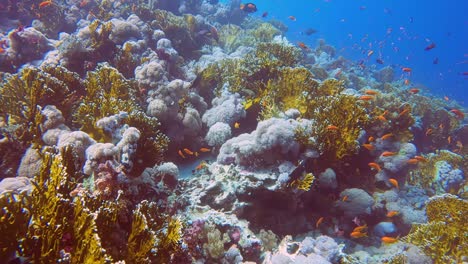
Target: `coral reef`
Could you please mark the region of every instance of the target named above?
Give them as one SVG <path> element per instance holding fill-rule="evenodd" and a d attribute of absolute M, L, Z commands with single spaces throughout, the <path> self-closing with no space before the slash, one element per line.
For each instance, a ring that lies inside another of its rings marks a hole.
<path fill-rule="evenodd" d="M 468 230 L 465 223 L 466 216 L 468 213 L 468 201 L 459 198 L 450 194 L 446 194 L 439 196 L 434 196 L 428 201 L 426 211 L 428 218 L 428 223 L 424 224 L 413 224 L 412 231 L 403 239 L 418 246 L 437 263 L 449 263 L 462 261 L 468 254 L 466 245 L 468 234 Z"/>

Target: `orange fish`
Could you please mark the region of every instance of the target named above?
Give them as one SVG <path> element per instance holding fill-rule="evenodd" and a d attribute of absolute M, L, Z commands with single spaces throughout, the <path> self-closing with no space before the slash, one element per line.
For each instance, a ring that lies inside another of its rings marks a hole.
<path fill-rule="evenodd" d="M 448 144 L 452 144 L 451 143 L 452 139 L 451 141 L 451 136 L 448 136 L 447 140 Z"/>
<path fill-rule="evenodd" d="M 381 171 L 381 169 L 380 165 L 374 162 L 370 162 L 372 163 L 368 163 L 368 166 L 378 171 Z"/>
<path fill-rule="evenodd" d="M 352 232 L 350 235 L 351 238 L 358 238 L 367 237 L 367 233 L 365 233 L 354 231 L 356 232 Z"/>
<path fill-rule="evenodd" d="M 387 120 L 384 115 L 379 115 L 378 117 L 377 115 L 377 119 L 383 122 L 386 122 Z"/>
<path fill-rule="evenodd" d="M 40 9 L 41 8 L 48 6 L 52 4 L 52 1 L 50 0 L 45 1 L 42 2 L 38 5 Z"/>
<path fill-rule="evenodd" d="M 399 189 L 399 185 L 397 180 L 393 178 L 390 178 L 389 181 L 389 183 L 398 189 Z"/>
<path fill-rule="evenodd" d="M 329 125 L 325 128 L 328 130 L 332 130 L 336 131 L 340 129 L 336 126 L 334 125 Z"/>
<path fill-rule="evenodd" d="M 397 211 L 391 211 L 387 212 L 386 216 L 388 217 L 392 217 L 397 215 L 400 213 Z"/>
<path fill-rule="evenodd" d="M 425 133 L 426 137 L 427 136 L 431 135 L 433 131 L 432 128 L 428 128 Z"/>
<path fill-rule="evenodd" d="M 179 150 L 178 153 L 179 156 L 185 159 L 186 158 L 182 152 L 183 151 Z"/>
<path fill-rule="evenodd" d="M 324 217 L 320 217 L 317 221 L 316 224 L 316 228 L 318 228 L 320 224 L 324 221 Z"/>
<path fill-rule="evenodd" d="M 366 89 L 365 94 L 370 95 L 376 95 L 379 93 L 377 91 L 373 90 L 367 90 Z"/>
<path fill-rule="evenodd" d="M 367 225 L 365 223 L 364 225 L 356 227 L 357 228 L 354 228 L 353 232 L 361 232 L 361 233 L 365 230 L 367 229 Z"/>
<path fill-rule="evenodd" d="M 363 95 L 358 98 L 361 100 L 368 101 L 374 99 L 374 96 L 370 95 Z"/>
<path fill-rule="evenodd" d="M 407 79 L 405 79 L 404 83 L 405 85 L 409 85 L 410 83 L 411 82 Z"/>
<path fill-rule="evenodd" d="M 293 21 L 296 21 L 297 20 L 296 17 L 292 16 L 288 16 L 289 19 Z"/>
<path fill-rule="evenodd" d="M 386 140 L 394 136 L 393 133 L 386 133 L 388 134 L 384 134 L 381 138 L 381 140 Z"/>
<path fill-rule="evenodd" d="M 384 236 L 384 237 L 381 238 L 381 241 L 384 243 L 389 244 L 394 243 L 398 241 L 398 238 Z"/>
<path fill-rule="evenodd" d="M 373 136 L 369 136 L 368 141 L 370 142 L 374 142 L 375 138 Z"/>
<path fill-rule="evenodd" d="M 400 112 L 398 116 L 399 117 L 403 116 L 404 115 L 410 111 L 409 108 L 406 108 Z"/>
<path fill-rule="evenodd" d="M 297 43 L 300 48 L 306 50 L 310 50 L 308 46 L 303 42 L 299 42 Z"/>
<path fill-rule="evenodd" d="M 454 113 L 458 119 L 464 119 L 465 116 L 463 112 L 457 109 L 453 109 L 449 111 L 453 113 Z"/>
<path fill-rule="evenodd" d="M 195 170 L 200 170 L 204 168 L 205 166 L 206 168 L 206 162 L 202 161 L 198 166 L 196 166 Z"/>
<path fill-rule="evenodd" d="M 422 162 L 427 162 L 428 161 L 425 157 L 421 156 L 415 156 L 414 159 L 415 159 Z"/>
<path fill-rule="evenodd" d="M 371 144 L 362 144 L 363 147 L 370 151 L 374 150 L 376 148 Z"/>
<path fill-rule="evenodd" d="M 348 201 L 348 196 L 346 195 L 342 197 L 344 198 L 341 199 L 342 202 L 344 202 Z"/>
<path fill-rule="evenodd" d="M 450 100 L 448 96 L 444 96 L 444 99 L 445 101 L 449 101 Z"/>
<path fill-rule="evenodd" d="M 408 67 L 404 67 L 403 66 L 402 71 L 410 73 L 408 72 L 412 72 L 412 69 Z"/>
<path fill-rule="evenodd" d="M 416 94 L 420 92 L 420 89 L 416 88 L 412 88 L 408 90 L 410 91 L 409 92 L 413 94 Z"/>
<path fill-rule="evenodd" d="M 190 155 L 194 155 L 194 153 L 190 150 L 186 148 L 183 149 L 183 150 L 186 154 Z"/>
<path fill-rule="evenodd" d="M 393 156 L 397 154 L 396 152 L 384 151 L 381 155 L 381 156 L 386 157 Z"/>
<path fill-rule="evenodd" d="M 236 129 L 240 128 L 240 123 L 239 122 L 235 122 L 234 125 L 235 130 Z"/>
<path fill-rule="evenodd" d="M 414 158 L 407 160 L 407 164 L 409 164 L 414 165 L 419 163 L 419 160 L 418 160 Z"/>
<path fill-rule="evenodd" d="M 204 147 L 200 148 L 200 152 L 208 152 L 212 150 L 208 148 L 202 148 Z"/>

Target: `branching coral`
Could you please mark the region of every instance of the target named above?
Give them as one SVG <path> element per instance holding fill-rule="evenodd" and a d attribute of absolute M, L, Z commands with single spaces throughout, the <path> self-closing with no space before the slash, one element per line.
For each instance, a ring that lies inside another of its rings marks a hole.
<path fill-rule="evenodd" d="M 325 81 L 318 87 L 317 91 L 308 95 L 307 110 L 303 116 L 315 120 L 314 124 L 310 128 L 310 132 L 303 129 L 298 129 L 296 133 L 298 141 L 304 146 L 310 146 L 315 149 L 319 149 L 323 156 L 333 160 L 337 160 L 354 153 L 357 148 L 357 140 L 362 130 L 366 127 L 368 120 L 366 109 L 361 105 L 356 97 L 344 94 L 339 94 L 344 88 L 341 82 L 331 79 Z M 310 140 L 311 138 L 316 140 Z"/>
<path fill-rule="evenodd" d="M 146 201 L 142 201 L 137 207 L 133 215 L 132 229 L 128 239 L 128 255 L 127 259 L 132 263 L 168 263 L 172 254 L 180 250 L 179 242 L 181 238 L 182 224 L 178 218 L 166 218 L 161 215 L 155 203 Z"/>
<path fill-rule="evenodd" d="M 418 246 L 429 256 L 434 260 L 436 264 L 441 263 L 458 263 L 468 256 L 468 247 L 466 247 L 468 240 L 468 227 L 466 224 L 466 218 L 468 214 L 468 202 L 450 194 L 446 194 L 441 196 L 436 196 L 430 199 L 425 210 L 429 219 L 427 224 L 414 224 L 408 236 L 402 239 Z"/>
<path fill-rule="evenodd" d="M 214 86 L 219 95 L 223 86 L 227 82 L 230 93 L 239 93 L 243 96 L 251 98 L 260 97 L 269 80 L 279 78 L 283 68 L 288 67 L 293 67 L 299 62 L 301 53 L 299 49 L 293 46 L 276 43 L 259 43 L 253 53 L 248 54 L 242 59 L 231 59 L 212 64 L 201 72 L 198 82 L 202 95 L 206 94 L 205 90 L 211 90 Z"/>
<path fill-rule="evenodd" d="M 302 115 L 306 115 L 307 113 L 312 112 L 312 109 L 308 109 L 310 97 L 312 94 L 316 94 L 319 83 L 314 80 L 311 72 L 304 68 L 284 68 L 279 74 L 278 79 L 269 80 L 261 96 L 261 100 L 262 110 L 260 114 L 260 119 L 264 120 L 273 117 L 278 116 L 278 114 L 292 108 L 298 109 Z"/>
<path fill-rule="evenodd" d="M 132 206 L 127 198 L 121 192 L 115 201 L 110 202 L 89 194 L 82 189 L 77 191 L 72 189 L 77 185 L 74 180 L 75 174 L 73 156 L 68 148 L 64 148 L 61 155 L 55 149 L 46 149 L 43 154 L 43 167 L 38 175 L 34 179 L 34 188 L 30 199 L 22 194 L 14 195 L 10 193 L 3 193 L 0 197 L 0 202 L 3 206 L 0 216 L 0 230 L 11 236 L 3 236 L 0 240 L 0 254 L 3 260 L 8 259 L 13 256 L 16 250 L 19 256 L 27 258 L 38 263 L 54 263 L 58 261 L 70 261 L 74 263 L 110 263 L 114 260 L 123 260 L 141 263 L 145 260 L 149 263 L 168 263 L 172 255 L 180 253 L 180 240 L 182 225 L 178 218 L 168 216 L 158 209 L 158 205 L 154 202 L 143 201 L 137 206 L 132 218 Z M 142 237 L 142 232 L 150 234 Z M 78 196 L 73 199 L 72 194 Z M 143 216 L 146 222 L 142 221 Z"/>
<path fill-rule="evenodd" d="M 70 113 L 71 102 L 69 101 L 72 97 L 70 94 L 71 89 L 75 89 L 80 90 L 81 82 L 78 76 L 60 67 L 47 67 L 42 70 L 37 68 L 25 68 L 18 74 L 10 76 L 1 84 L 0 91 L 0 99 L 2 103 L 0 106 L 0 114 L 10 127 L 12 126 L 11 132 L 8 136 L 11 140 L 16 140 L 27 146 L 32 142 L 39 143 L 42 132 L 39 126 L 42 120 L 41 108 L 46 105 L 54 105 L 60 109 L 64 109 L 66 114 Z"/>
<path fill-rule="evenodd" d="M 125 112 L 129 115 L 121 122 L 138 129 L 142 135 L 137 142 L 138 147 L 136 157 L 140 162 L 133 172 L 137 174 L 142 172 L 145 167 L 151 166 L 161 161 L 168 145 L 168 138 L 158 131 L 159 123 L 156 118 L 150 117 L 146 115 L 138 104 L 134 101 L 136 88 L 133 83 L 128 81 L 114 68 L 106 66 L 100 66 L 96 72 L 89 72 L 86 81 L 86 95 L 83 101 L 78 108 L 75 114 L 75 121 L 82 126 L 81 130 L 87 132 L 95 139 L 108 142 L 111 140 L 110 135 L 96 125 L 96 121 L 105 117 Z"/>
<path fill-rule="evenodd" d="M 426 189 L 434 189 L 437 191 L 439 191 L 441 185 L 448 184 L 440 181 L 446 181 L 450 179 L 441 179 L 440 176 L 441 170 L 440 172 L 440 167 L 446 164 L 452 169 L 459 169 L 462 171 L 467 171 L 466 163 L 464 157 L 446 150 L 441 150 L 435 153 L 431 153 L 423 157 L 428 161 L 419 163 L 418 166 L 409 172 L 409 176 L 407 179 L 409 183 L 420 186 Z M 455 193 L 459 190 L 451 190 Z"/>

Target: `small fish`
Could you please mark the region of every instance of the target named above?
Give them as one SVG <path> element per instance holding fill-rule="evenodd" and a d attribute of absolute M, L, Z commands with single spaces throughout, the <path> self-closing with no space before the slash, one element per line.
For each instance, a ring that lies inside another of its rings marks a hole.
<path fill-rule="evenodd" d="M 371 49 L 367 54 L 368 57 L 372 56 L 374 53 L 373 49 L 372 51 Z"/>
<path fill-rule="evenodd" d="M 383 122 L 386 122 L 388 120 L 382 115 L 381 115 L 377 116 L 376 120 L 377 119 Z"/>
<path fill-rule="evenodd" d="M 410 91 L 409 92 L 413 94 L 416 94 L 420 92 L 420 89 L 416 88 L 412 88 L 408 90 Z"/>
<path fill-rule="evenodd" d="M 52 1 L 50 0 L 46 0 L 48 1 L 44 1 L 40 3 L 39 3 L 38 7 L 39 5 L 39 8 L 42 8 L 48 6 L 52 4 Z"/>
<path fill-rule="evenodd" d="M 376 139 L 372 136 L 369 136 L 368 141 L 370 142 L 374 142 L 375 140 Z"/>
<path fill-rule="evenodd" d="M 262 18 L 266 18 L 268 16 L 268 12 L 263 12 L 262 14 Z"/>
<path fill-rule="evenodd" d="M 415 159 L 422 162 L 428 162 L 428 161 L 425 157 L 421 156 L 417 156 L 419 155 L 415 156 L 414 155 L 414 159 Z"/>
<path fill-rule="evenodd" d="M 179 156 L 185 159 L 186 158 L 184 154 L 183 154 L 181 150 L 179 150 L 178 153 Z"/>
<path fill-rule="evenodd" d="M 412 73 L 412 69 L 408 67 L 404 67 L 403 66 L 402 71 L 410 73 L 411 71 Z"/>
<path fill-rule="evenodd" d="M 357 227 L 353 229 L 353 232 L 361 232 L 361 233 L 367 229 L 367 227 L 368 229 L 367 224 L 365 224 L 361 226 L 357 226 Z"/>
<path fill-rule="evenodd" d="M 450 110 L 450 112 L 455 114 L 458 119 L 464 119 L 465 117 L 464 113 L 461 111 L 457 109 L 454 109 Z"/>
<path fill-rule="evenodd" d="M 202 147 L 202 149 L 201 147 L 199 151 L 202 152 L 207 152 L 211 151 L 211 149 Z"/>
<path fill-rule="evenodd" d="M 384 151 L 381 155 L 381 156 L 386 157 L 393 156 L 397 154 L 396 152 Z"/>
<path fill-rule="evenodd" d="M 368 163 L 369 167 L 370 167 L 378 171 L 381 171 L 381 169 L 380 165 L 374 162 L 370 162 L 372 163 Z"/>
<path fill-rule="evenodd" d="M 367 233 L 357 232 L 352 232 L 350 235 L 351 238 L 358 238 L 367 237 Z"/>
<path fill-rule="evenodd" d="M 449 101 L 450 100 L 448 96 L 444 96 L 444 99 L 445 101 Z"/>
<path fill-rule="evenodd" d="M 327 130 L 331 130 L 336 131 L 340 129 L 336 126 L 334 125 L 333 125 L 328 125 L 326 128 Z"/>
<path fill-rule="evenodd" d="M 344 198 L 341 199 L 342 202 L 344 202 L 348 201 L 348 196 L 346 195 L 342 197 Z"/>
<path fill-rule="evenodd" d="M 412 165 L 418 164 L 419 162 L 420 161 L 414 158 L 411 159 L 408 159 L 406 163 Z"/>
<path fill-rule="evenodd" d="M 300 48 L 304 50 L 310 50 L 308 46 L 303 42 L 299 42 L 297 43 Z"/>
<path fill-rule="evenodd" d="M 407 79 L 405 79 L 404 83 L 405 85 L 409 85 L 410 83 L 411 82 Z"/>
<path fill-rule="evenodd" d="M 390 184 L 398 189 L 399 189 L 399 185 L 397 180 L 393 178 L 390 178 L 389 181 Z"/>
<path fill-rule="evenodd" d="M 386 216 L 389 217 L 393 217 L 399 214 L 399 212 L 397 211 L 391 211 L 387 212 Z"/>
<path fill-rule="evenodd" d="M 183 150 L 186 154 L 190 155 L 194 155 L 194 152 L 193 152 L 187 148 L 184 148 Z"/>
<path fill-rule="evenodd" d="M 236 129 L 240 128 L 240 123 L 239 122 L 235 122 L 234 125 L 235 130 Z"/>
<path fill-rule="evenodd" d="M 370 95 L 377 95 L 378 93 L 378 91 L 372 90 L 365 90 L 365 94 Z"/>
<path fill-rule="evenodd" d="M 384 62 L 382 59 L 378 58 L 376 59 L 376 63 L 381 64 L 381 65 L 385 63 Z"/>
<path fill-rule="evenodd" d="M 434 43 L 429 44 L 428 46 L 426 46 L 424 50 L 427 51 L 428 51 L 436 47 L 436 44 Z"/>
<path fill-rule="evenodd" d="M 318 32 L 317 30 L 312 28 L 308 28 L 304 33 L 308 36 L 309 36 L 316 33 L 317 32 Z"/>
<path fill-rule="evenodd" d="M 381 241 L 384 243 L 389 244 L 394 243 L 398 241 L 398 238 L 384 236 L 384 237 L 381 238 Z"/>
<path fill-rule="evenodd" d="M 248 13 L 253 13 L 257 11 L 257 8 L 255 4 L 251 3 L 247 3 L 245 4 L 241 4 L 240 7 L 241 10 Z"/>
<path fill-rule="evenodd" d="M 410 109 L 408 108 L 406 108 L 400 112 L 398 116 L 399 117 L 400 117 L 404 115 L 410 111 Z"/>
<path fill-rule="evenodd" d="M 363 95 L 359 97 L 360 100 L 367 101 L 374 99 L 375 97 L 371 95 Z"/>
<path fill-rule="evenodd" d="M 200 170 L 206 167 L 207 166 L 205 161 L 201 161 L 203 162 L 199 162 L 201 163 L 195 167 L 195 170 Z"/>
<path fill-rule="evenodd" d="M 448 144 L 451 144 L 452 141 L 451 136 L 448 136 L 447 140 Z"/>
<path fill-rule="evenodd" d="M 432 128 L 428 128 L 425 133 L 426 137 L 427 136 L 431 135 L 433 131 Z"/>
<path fill-rule="evenodd" d="M 316 228 L 318 228 L 320 224 L 324 221 L 324 217 L 320 217 L 316 222 Z"/>
<path fill-rule="evenodd" d="M 371 144 L 362 144 L 363 147 L 370 151 L 374 150 L 376 148 Z"/>
<path fill-rule="evenodd" d="M 296 21 L 297 20 L 295 16 L 288 16 L 288 18 L 292 21 Z"/>
<path fill-rule="evenodd" d="M 388 134 L 384 134 L 381 138 L 381 140 L 386 140 L 394 136 L 393 133 L 386 133 Z"/>

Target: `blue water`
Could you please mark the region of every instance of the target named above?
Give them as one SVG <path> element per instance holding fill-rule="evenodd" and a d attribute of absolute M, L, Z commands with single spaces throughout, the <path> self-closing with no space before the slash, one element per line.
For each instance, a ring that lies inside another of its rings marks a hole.
<path fill-rule="evenodd" d="M 278 19 L 285 23 L 289 28 L 287 36 L 293 43 L 300 41 L 314 47 L 318 39 L 322 38 L 337 49 L 338 53 L 348 59 L 355 61 L 365 60 L 368 67 L 374 64 L 378 68 L 390 65 L 395 66 L 396 77 L 406 79 L 407 75 L 402 74 L 401 67 L 410 67 L 413 71 L 409 77 L 412 86 L 416 86 L 439 97 L 446 96 L 459 102 L 465 107 L 468 102 L 468 76 L 462 74 L 468 71 L 468 19 L 466 15 L 468 8 L 468 1 L 460 0 L 436 1 L 408 0 L 371 0 L 367 1 L 347 0 L 259 0 L 254 2 L 259 10 L 253 16 L 261 17 L 264 12 L 268 12 L 266 19 Z M 315 28 L 318 32 L 310 36 L 302 33 L 309 28 Z M 431 43 L 435 43 L 436 47 L 428 51 L 424 49 Z M 384 61 L 383 65 L 375 63 L 375 59 L 380 58 Z M 371 50 L 375 52 L 368 60 L 367 53 Z M 296 21 L 289 20 L 289 16 L 296 16 Z M 433 64 L 437 57 L 439 64 Z"/>

